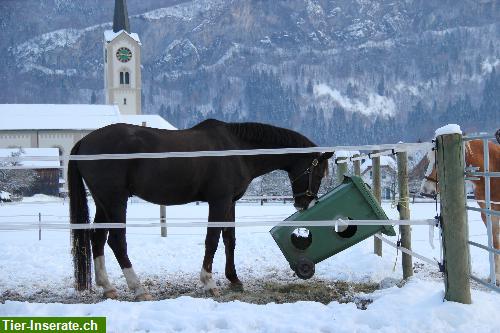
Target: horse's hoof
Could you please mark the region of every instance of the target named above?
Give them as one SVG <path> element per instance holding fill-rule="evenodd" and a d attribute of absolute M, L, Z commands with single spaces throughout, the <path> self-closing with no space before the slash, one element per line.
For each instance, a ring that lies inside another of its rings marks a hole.
<path fill-rule="evenodd" d="M 136 301 L 150 301 L 154 298 L 148 293 L 144 293 L 139 295 L 138 295 L 135 297 Z"/>
<path fill-rule="evenodd" d="M 214 297 L 219 297 L 221 295 L 219 289 L 217 288 L 212 288 L 208 289 L 209 294 Z"/>
<path fill-rule="evenodd" d="M 113 290 L 104 291 L 103 296 L 106 298 L 110 299 L 114 299 L 118 298 L 118 294 L 116 289 L 111 289 Z"/>
<path fill-rule="evenodd" d="M 239 292 L 243 292 L 244 290 L 243 284 L 239 281 L 238 282 L 234 282 L 230 283 L 229 288 L 232 291 Z"/>

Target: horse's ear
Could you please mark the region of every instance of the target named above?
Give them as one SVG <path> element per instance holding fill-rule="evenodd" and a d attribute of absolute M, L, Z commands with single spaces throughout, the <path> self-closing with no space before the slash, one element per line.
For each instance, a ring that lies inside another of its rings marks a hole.
<path fill-rule="evenodd" d="M 319 158 L 320 161 L 322 161 L 326 160 L 330 158 L 334 155 L 334 152 L 325 152 L 327 153 L 322 153 Z"/>
<path fill-rule="evenodd" d="M 500 129 L 498 129 L 495 134 L 496 139 L 499 144 L 500 144 Z"/>

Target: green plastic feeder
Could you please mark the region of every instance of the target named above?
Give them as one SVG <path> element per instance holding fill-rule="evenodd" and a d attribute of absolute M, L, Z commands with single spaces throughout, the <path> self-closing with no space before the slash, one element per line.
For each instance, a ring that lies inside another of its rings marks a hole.
<path fill-rule="evenodd" d="M 368 225 L 359 226 L 355 225 L 345 226 L 340 225 L 336 230 L 334 226 L 314 226 L 304 227 L 297 223 L 297 226 L 282 226 L 278 225 L 269 231 L 292 268 L 300 278 L 307 279 L 313 276 L 315 264 L 332 256 L 370 237 L 379 232 L 391 236 L 395 236 L 395 232 L 392 226 Z M 349 220 L 388 220 L 388 218 L 368 187 L 364 183 L 360 177 L 354 176 L 344 176 L 343 182 L 338 186 L 320 198 L 314 206 L 308 209 L 296 212 L 284 221 L 288 221 Z"/>

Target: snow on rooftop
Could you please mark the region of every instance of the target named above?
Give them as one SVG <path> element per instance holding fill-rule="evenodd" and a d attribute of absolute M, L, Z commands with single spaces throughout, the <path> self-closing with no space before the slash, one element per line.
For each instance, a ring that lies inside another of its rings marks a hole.
<path fill-rule="evenodd" d="M 162 129 L 176 129 L 170 123 L 166 121 L 158 115 L 121 115 L 117 105 L 64 104 L 0 104 L 0 130 L 94 130 L 115 123 L 126 123 L 140 125 L 145 122 L 147 126 Z"/>
<path fill-rule="evenodd" d="M 146 127 L 151 127 L 161 129 L 173 130 L 177 129 L 167 121 L 158 115 L 121 115 L 121 122 L 128 123 L 126 124 L 143 125 L 144 122 Z"/>
<path fill-rule="evenodd" d="M 124 33 L 133 39 L 141 45 L 142 45 L 138 35 L 137 33 L 128 33 L 127 31 L 123 30 L 117 31 L 119 32 L 115 32 L 112 30 L 105 30 L 104 33 L 104 35 L 106 42 L 110 42 L 123 33 Z"/>
<path fill-rule="evenodd" d="M 335 154 L 336 158 L 347 158 L 352 157 L 355 155 L 360 155 L 360 152 L 358 151 L 352 151 L 338 150 L 334 152 L 336 153 Z"/>
<path fill-rule="evenodd" d="M 381 167 L 383 166 L 387 166 L 393 169 L 393 170 L 397 170 L 397 163 L 395 159 L 389 156 L 382 155 L 381 157 L 380 155 L 380 163 Z M 372 167 L 372 159 L 367 159 L 362 163 L 361 167 L 361 171 L 362 173 L 365 171 L 370 167 Z"/>
<path fill-rule="evenodd" d="M 50 157 L 59 158 L 59 148 L 22 148 L 20 156 L 41 157 Z M 38 161 L 28 160 L 16 161 L 15 157 L 13 157 L 12 161 L 15 161 L 21 166 L 34 167 L 59 167 L 60 165 L 58 160 L 50 161 Z M 15 154 L 19 153 L 19 148 L 8 148 L 4 149 L 0 149 L 0 159 L 4 158 L 8 158 Z"/>
<path fill-rule="evenodd" d="M 456 124 L 448 124 L 444 126 L 440 128 L 439 128 L 435 131 L 435 135 L 436 137 L 441 135 L 450 134 L 462 134 L 462 132 L 460 126 Z"/>

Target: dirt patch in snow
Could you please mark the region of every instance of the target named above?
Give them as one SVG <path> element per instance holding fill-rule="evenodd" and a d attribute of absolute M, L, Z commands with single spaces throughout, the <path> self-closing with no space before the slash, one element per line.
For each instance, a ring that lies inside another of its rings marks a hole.
<path fill-rule="evenodd" d="M 219 302 L 239 301 L 256 304 L 279 303 L 290 303 L 300 301 L 313 301 L 325 304 L 335 301 L 342 303 L 354 302 L 361 309 L 365 309 L 373 301 L 366 295 L 380 288 L 377 283 L 357 283 L 341 281 L 327 281 L 314 278 L 306 281 L 288 278 L 257 279 L 250 281 L 246 280 L 244 284 L 244 291 L 232 290 L 229 284 L 224 281 L 219 281 L 220 296 L 214 297 L 203 290 L 198 279 L 194 276 L 174 280 L 156 276 L 150 276 L 143 279 L 143 283 L 155 300 L 171 299 L 183 296 L 188 296 L 196 298 L 211 298 Z M 13 301 L 23 301 L 39 303 L 96 303 L 104 300 L 99 289 L 81 293 L 57 291 L 60 288 L 39 289 L 30 293 L 12 290 L 3 291 L 0 295 L 0 302 L 3 303 L 8 300 Z M 122 284 L 117 286 L 119 295 L 118 300 L 125 301 L 134 301 L 134 295 Z"/>

